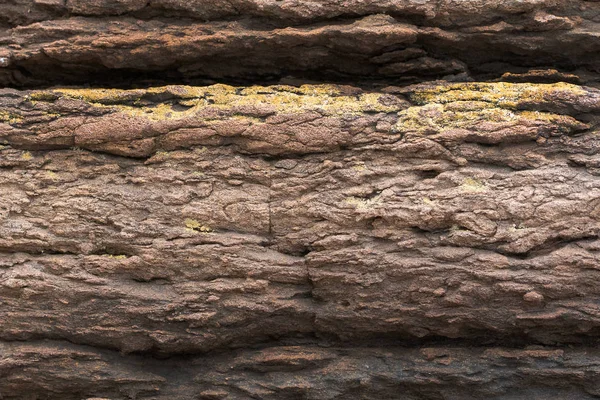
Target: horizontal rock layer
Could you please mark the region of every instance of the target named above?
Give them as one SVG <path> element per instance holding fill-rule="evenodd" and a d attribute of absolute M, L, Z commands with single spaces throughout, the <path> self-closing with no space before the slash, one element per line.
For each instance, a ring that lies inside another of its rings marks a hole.
<path fill-rule="evenodd" d="M 141 90 L 56 89 L 37 91 L 4 90 L 1 94 L 0 227 L 2 321 L 0 338 L 7 340 L 59 339 L 128 352 L 147 352 L 164 355 L 203 352 L 281 340 L 324 338 L 341 343 L 380 338 L 414 340 L 446 338 L 519 344 L 587 343 L 595 341 L 600 327 L 598 276 L 599 183 L 596 179 L 600 90 L 569 84 L 481 83 L 431 84 L 369 92 L 349 86 L 197 87 L 173 86 Z"/>
<path fill-rule="evenodd" d="M 424 347 L 417 349 L 394 347 L 382 348 L 360 347 L 349 348 L 306 346 L 283 346 L 198 357 L 154 360 L 138 356 L 124 357 L 111 352 L 62 342 L 40 342 L 0 344 L 3 358 L 0 364 L 0 392 L 5 399 L 52 398 L 68 400 L 91 399 L 249 399 L 329 399 L 352 398 L 368 399 L 399 398 L 410 400 L 437 399 L 465 400 L 486 398 L 511 399 L 523 398 L 566 399 L 595 399 L 600 394 L 598 361 L 600 357 L 596 348 L 554 349 L 535 347 L 520 350 L 507 348 Z"/>
<path fill-rule="evenodd" d="M 203 79 L 256 80 L 275 80 L 288 76 L 341 80 L 378 80 L 417 81 L 445 76 L 449 79 L 467 80 L 483 76 L 498 78 L 506 72 L 523 73 L 530 67 L 549 66 L 577 70 L 584 81 L 597 83 L 600 48 L 600 3 L 595 1 L 538 0 L 516 1 L 364 1 L 342 0 L 324 2 L 305 0 L 215 2 L 211 0 L 118 0 L 8 0 L 0 17 L 0 86 L 24 86 L 75 83 L 125 84 L 142 76 L 155 81 L 195 81 Z M 561 79 L 575 79 L 567 73 Z"/>

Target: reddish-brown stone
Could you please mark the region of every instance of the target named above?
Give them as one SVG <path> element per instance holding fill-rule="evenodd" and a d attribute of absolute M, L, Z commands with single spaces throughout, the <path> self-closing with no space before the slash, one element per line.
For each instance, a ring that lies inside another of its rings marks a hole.
<path fill-rule="evenodd" d="M 600 2 L 589 1 L 353 1 L 8 0 L 0 6 L 0 154 L 0 398 L 5 399 L 484 399 L 591 399 L 600 397 L 598 339 L 600 332 L 600 200 L 599 159 L 600 93 L 598 86 Z"/>

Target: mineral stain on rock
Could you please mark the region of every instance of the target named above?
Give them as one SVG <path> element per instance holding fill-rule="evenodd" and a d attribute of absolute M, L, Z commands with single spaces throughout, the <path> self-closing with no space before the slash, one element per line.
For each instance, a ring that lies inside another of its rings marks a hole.
<path fill-rule="evenodd" d="M 600 1 L 336 1 L 9 0 L 0 6 L 0 365 L 0 399 L 417 399 L 598 399 L 600 255 L 600 89 Z"/>

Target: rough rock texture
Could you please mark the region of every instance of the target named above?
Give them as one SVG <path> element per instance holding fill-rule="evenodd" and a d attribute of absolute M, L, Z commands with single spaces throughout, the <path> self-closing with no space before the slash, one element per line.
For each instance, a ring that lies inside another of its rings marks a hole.
<path fill-rule="evenodd" d="M 3 273 L 0 282 L 2 327 L 0 336 L 5 342 L 48 339 L 160 356 L 192 354 L 273 343 L 376 343 L 384 339 L 396 344 L 454 339 L 473 344 L 552 345 L 562 342 L 588 346 L 600 332 L 598 277 L 600 213 L 597 151 L 600 90 L 570 84 L 492 83 L 433 83 L 369 92 L 346 86 L 318 85 L 237 88 L 223 85 L 204 87 L 171 86 L 142 90 L 56 89 L 37 91 L 4 90 L 0 95 L 3 122 L 0 126 L 2 207 L 0 233 Z M 285 350 L 273 388 L 257 390 L 246 375 L 231 371 L 188 380 L 185 389 L 219 398 L 284 396 L 286 389 L 315 399 L 340 397 L 357 378 L 368 399 L 402 387 L 419 394 L 417 383 L 400 379 L 395 367 L 426 363 L 416 350 L 394 350 L 391 356 L 398 364 L 385 374 L 393 387 L 379 388 L 364 369 L 356 379 L 343 373 L 329 383 L 316 379 L 295 390 L 289 380 L 301 379 L 296 373 L 284 375 L 289 362 L 308 375 L 305 366 Z M 81 357 L 112 371 L 102 382 L 109 393 L 129 390 L 154 393 L 174 384 L 160 372 L 139 372 L 134 361 L 117 361 L 131 378 L 117 384 L 110 357 L 39 343 L 25 346 L 33 358 L 37 349 L 60 359 L 68 376 L 73 360 Z M 386 348 L 338 350 L 345 356 L 311 347 L 291 350 L 327 360 L 313 368 L 386 358 Z M 497 388 L 481 383 L 481 391 L 534 390 L 527 379 L 515 382 L 505 367 L 488 373 L 509 374 Z M 449 350 L 449 361 L 457 357 L 474 362 L 469 368 L 489 369 L 487 356 L 461 348 Z M 517 360 L 553 359 L 563 348 L 531 353 L 515 349 Z M 459 389 L 423 383 L 423 393 L 454 392 Z M 596 393 L 593 384 L 575 378 L 572 389 Z M 91 396 L 93 390 L 83 380 L 76 389 Z M 217 390 L 229 376 L 239 382 Z M 60 393 L 74 383 L 68 381 L 53 389 Z M 545 379 L 555 380 L 551 365 Z M 62 381 L 49 376 L 50 386 Z"/>
<path fill-rule="evenodd" d="M 401 399 L 414 400 L 431 399 L 470 400 L 489 398 L 502 399 L 596 399 L 600 393 L 599 349 L 549 349 L 539 348 L 517 349 L 503 348 L 423 347 L 419 349 L 398 347 L 357 347 L 349 348 L 305 346 L 280 346 L 257 350 L 236 350 L 224 355 L 158 360 L 138 355 L 122 356 L 103 350 L 61 342 L 3 343 L 0 348 L 4 358 L 0 364 L 0 390 L 5 399 L 61 399 L 68 400 L 91 399 L 322 399 Z"/>
<path fill-rule="evenodd" d="M 373 78 L 407 81 L 445 76 L 461 79 L 483 75 L 499 76 L 507 72 L 522 72 L 523 67 L 546 66 L 579 69 L 586 78 L 596 81 L 600 63 L 600 2 L 584 0 L 484 0 L 468 1 L 446 0 L 220 0 L 4 0 L 0 17 L 0 84 L 21 86 L 70 82 L 81 83 L 97 81 L 114 86 L 120 80 L 139 79 L 141 72 L 154 80 L 233 79 L 269 79 L 287 75 L 350 80 Z"/>
<path fill-rule="evenodd" d="M 600 1 L 502 1 L 114 0 L 5 0 L 0 6 L 0 246 L 0 398 L 33 400 L 202 399 L 600 399 L 600 134 Z"/>

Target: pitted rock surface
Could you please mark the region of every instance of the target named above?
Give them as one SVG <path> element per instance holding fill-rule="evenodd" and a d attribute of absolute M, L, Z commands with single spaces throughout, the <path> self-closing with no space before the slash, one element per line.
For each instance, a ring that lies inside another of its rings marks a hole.
<path fill-rule="evenodd" d="M 524 1 L 192 0 L 6 0 L 0 8 L 0 398 L 13 400 L 362 399 L 452 400 L 599 399 L 600 275 L 600 1 L 528 0 Z"/>

